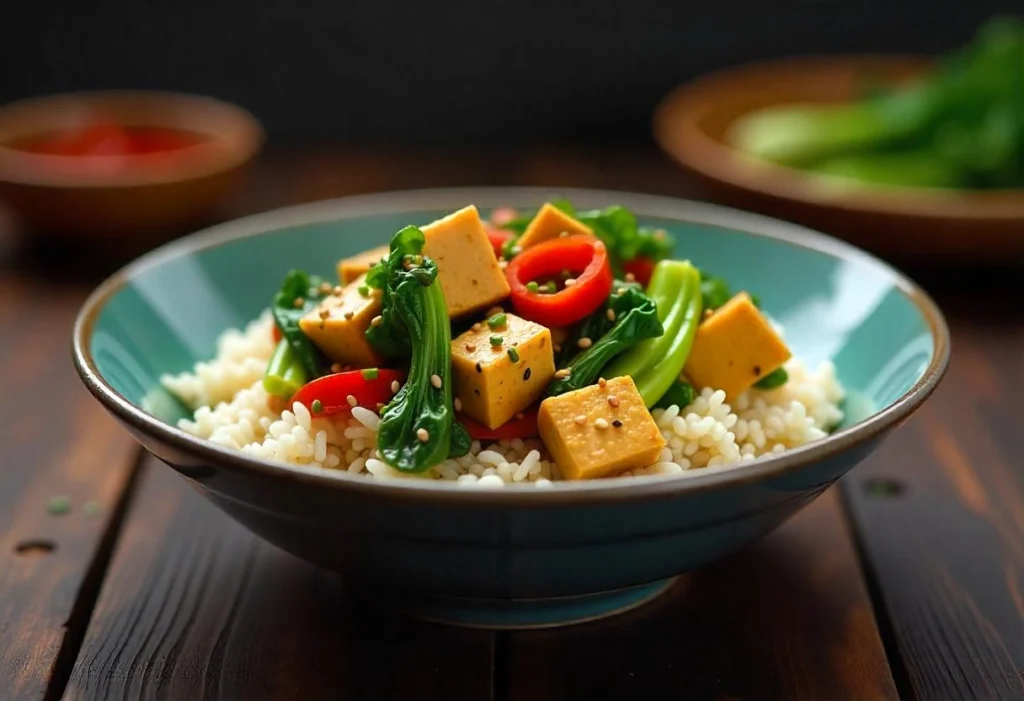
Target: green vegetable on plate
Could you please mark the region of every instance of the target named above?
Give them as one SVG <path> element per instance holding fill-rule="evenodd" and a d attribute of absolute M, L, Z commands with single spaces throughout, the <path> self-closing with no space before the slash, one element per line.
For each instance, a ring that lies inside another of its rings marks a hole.
<path fill-rule="evenodd" d="M 437 265 L 433 259 L 421 255 L 425 240 L 423 232 L 415 226 L 408 226 L 394 235 L 386 264 L 375 269 L 372 284 L 383 289 L 381 323 L 367 329 L 366 335 L 371 344 L 380 351 L 392 355 L 407 350 L 409 355 L 408 379 L 384 408 L 378 430 L 378 448 L 385 463 L 403 472 L 421 472 L 451 456 L 463 454 L 469 449 L 470 442 L 464 427 L 454 419 L 451 379 L 451 333 L 446 302 L 437 277 Z"/>
<path fill-rule="evenodd" d="M 557 377 L 550 384 L 547 392 L 550 397 L 592 384 L 599 376 L 603 368 L 616 356 L 640 341 L 661 336 L 664 330 L 658 315 L 656 303 L 635 285 L 628 286 L 618 285 L 612 290 L 621 290 L 612 293 L 607 302 L 582 323 L 576 338 L 590 338 L 593 344 L 584 349 L 564 366 L 571 372 L 567 377 Z M 579 348 L 575 340 L 566 347 Z"/>
<path fill-rule="evenodd" d="M 631 375 L 647 407 L 654 406 L 681 374 L 693 343 L 702 314 L 702 300 L 699 271 L 689 261 L 663 260 L 656 265 L 647 293 L 655 302 L 664 331 L 661 336 L 641 341 L 615 359 L 602 373 L 608 378 Z"/>

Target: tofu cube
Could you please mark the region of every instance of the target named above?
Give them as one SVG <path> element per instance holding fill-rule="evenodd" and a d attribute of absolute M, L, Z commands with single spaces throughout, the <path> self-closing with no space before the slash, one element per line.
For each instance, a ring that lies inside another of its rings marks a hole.
<path fill-rule="evenodd" d="M 657 461 L 666 441 L 648 410 L 631 377 L 625 376 L 606 381 L 605 386 L 593 385 L 543 400 L 538 417 L 538 428 L 543 440 L 565 479 L 573 480 L 601 478 L 630 469 L 647 466 Z"/>
<path fill-rule="evenodd" d="M 337 265 L 338 275 L 342 285 L 346 285 L 368 272 L 369 269 L 383 258 L 388 256 L 390 247 L 386 244 L 350 257 L 340 260 Z"/>
<path fill-rule="evenodd" d="M 739 293 L 699 325 L 692 349 L 683 372 L 698 389 L 706 387 L 722 390 L 733 399 L 763 377 L 783 365 L 791 356 L 790 350 L 768 321 L 755 306 L 747 293 Z"/>
<path fill-rule="evenodd" d="M 332 362 L 360 367 L 375 367 L 381 364 L 381 358 L 366 338 L 365 333 L 374 317 L 380 314 L 382 309 L 381 291 L 368 288 L 365 296 L 359 292 L 365 281 L 365 273 L 354 280 L 343 288 L 340 295 L 331 294 L 300 320 L 300 328 L 310 339 Z"/>
<path fill-rule="evenodd" d="M 421 228 L 426 240 L 423 253 L 434 259 L 438 267 L 438 276 L 446 301 L 450 317 L 457 317 L 486 308 L 509 296 L 510 289 L 504 273 L 500 268 L 476 207 L 471 205 Z"/>
<path fill-rule="evenodd" d="M 555 372 L 553 346 L 549 330 L 545 327 L 508 313 L 504 327 L 492 329 L 485 323 L 480 324 L 479 330 L 468 330 L 452 341 L 452 366 L 454 395 L 461 401 L 461 409 L 464 413 L 491 428 L 497 428 L 534 403 L 543 395 Z M 501 345 L 491 345 L 491 336 L 501 336 Z"/>
<path fill-rule="evenodd" d="M 592 229 L 549 203 L 545 203 L 534 217 L 518 241 L 518 245 L 524 249 L 550 239 L 556 238 L 564 232 L 570 235 L 579 234 L 593 235 Z"/>

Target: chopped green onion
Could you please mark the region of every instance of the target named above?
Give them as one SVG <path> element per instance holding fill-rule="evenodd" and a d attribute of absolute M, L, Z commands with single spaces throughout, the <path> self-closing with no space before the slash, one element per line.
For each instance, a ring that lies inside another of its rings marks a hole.
<path fill-rule="evenodd" d="M 317 414 L 321 412 L 323 408 L 322 402 L 318 398 L 311 403 L 311 407 L 313 414 Z"/>
<path fill-rule="evenodd" d="M 507 315 L 504 313 L 497 313 L 488 319 L 487 323 L 490 329 L 497 329 L 505 326 L 507 322 Z"/>
<path fill-rule="evenodd" d="M 498 335 L 492 335 L 490 338 L 490 344 L 494 347 L 498 347 L 502 345 L 504 341 L 502 336 Z"/>
<path fill-rule="evenodd" d="M 545 287 L 545 290 L 549 293 L 553 294 L 553 293 L 557 292 L 557 284 L 553 281 L 549 281 Z"/>
<path fill-rule="evenodd" d="M 99 516 L 101 512 L 101 506 L 95 501 L 89 501 L 82 506 L 82 514 L 88 518 L 93 518 Z"/>
<path fill-rule="evenodd" d="M 378 378 L 379 374 L 379 370 L 376 368 L 369 368 L 361 370 L 362 377 L 367 380 L 374 380 Z"/>
<path fill-rule="evenodd" d="M 519 362 L 520 357 L 516 348 L 512 347 L 507 350 L 508 356 L 513 363 Z"/>
<path fill-rule="evenodd" d="M 367 285 L 361 285 L 358 289 L 358 293 L 363 297 L 368 297 L 370 289 Z"/>
<path fill-rule="evenodd" d="M 533 293 L 537 293 L 540 288 L 539 284 L 535 281 L 529 281 L 526 286 L 528 292 Z"/>
<path fill-rule="evenodd" d="M 48 501 L 47 506 L 47 510 L 50 515 L 58 516 L 67 514 L 70 511 L 71 505 L 70 499 L 65 496 L 53 496 Z"/>

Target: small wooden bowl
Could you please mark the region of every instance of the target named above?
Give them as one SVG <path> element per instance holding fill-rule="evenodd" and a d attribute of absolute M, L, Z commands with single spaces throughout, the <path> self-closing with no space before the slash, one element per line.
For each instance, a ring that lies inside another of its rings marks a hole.
<path fill-rule="evenodd" d="M 126 239 L 185 232 L 186 227 L 200 223 L 230 190 L 263 143 L 263 131 L 256 119 L 244 109 L 211 98 L 175 93 L 135 91 L 73 93 L 23 100 L 0 108 L 0 202 L 6 204 L 34 235 L 67 238 Z M 12 142 L 51 132 L 76 128 L 98 117 L 126 127 L 157 127 L 194 132 L 206 137 L 202 142 L 166 153 L 127 155 L 124 167 L 105 171 L 83 165 L 83 157 L 34 153 L 11 147 Z"/>
<path fill-rule="evenodd" d="M 837 103 L 852 100 L 867 80 L 899 82 L 914 79 L 929 69 L 930 61 L 919 57 L 841 56 L 798 58 L 736 68 L 713 74 L 671 91 L 658 107 L 653 122 L 655 138 L 663 149 L 703 183 L 715 198 L 731 205 L 795 221 L 840 237 L 891 258 L 940 261 L 965 260 L 992 262 L 1024 259 L 1024 189 L 987 191 L 859 186 L 839 186 L 829 180 L 755 159 L 737 151 L 725 141 L 730 125 L 743 114 L 758 108 L 793 102 Z"/>

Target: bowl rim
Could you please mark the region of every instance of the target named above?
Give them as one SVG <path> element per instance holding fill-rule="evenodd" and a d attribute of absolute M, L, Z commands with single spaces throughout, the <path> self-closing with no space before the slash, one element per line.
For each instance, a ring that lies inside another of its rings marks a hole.
<path fill-rule="evenodd" d="M 207 140 L 174 151 L 172 159 L 154 157 L 150 154 L 127 155 L 129 166 L 116 172 L 106 173 L 81 168 L 79 157 L 27 152 L 0 142 L 0 182 L 21 186 L 82 189 L 127 188 L 177 183 L 213 175 L 239 167 L 254 157 L 265 141 L 265 131 L 257 118 L 243 107 L 211 96 L 168 90 L 111 89 L 107 90 L 84 90 L 29 97 L 0 106 L 0 128 L 41 110 L 52 110 L 57 113 L 66 108 L 80 109 L 89 105 L 126 105 L 177 106 L 216 116 L 216 120 L 203 120 L 208 130 L 199 130 Z M 150 126 L 174 129 L 182 127 L 172 119 L 155 119 Z M 46 123 L 39 123 L 35 130 L 26 133 L 46 132 Z"/>
<path fill-rule="evenodd" d="M 757 159 L 711 137 L 697 124 L 697 117 L 708 109 L 702 105 L 711 102 L 719 103 L 723 86 L 740 77 L 762 76 L 762 80 L 771 80 L 771 72 L 832 72 L 871 66 L 885 68 L 923 68 L 935 62 L 932 57 L 910 54 L 865 53 L 861 54 L 807 55 L 744 63 L 712 72 L 675 86 L 663 96 L 653 111 L 651 123 L 654 137 L 660 148 L 677 163 L 706 177 L 748 191 L 787 201 L 861 214 L 881 214 L 897 217 L 928 217 L 970 222 L 1024 219 L 1024 188 L 985 190 L 867 186 L 850 188 L 823 177 L 809 175 L 799 170 Z"/>
<path fill-rule="evenodd" d="M 947 369 L 950 353 L 950 336 L 946 320 L 930 296 L 896 268 L 849 244 L 798 225 L 729 208 L 682 199 L 621 191 L 550 187 L 467 187 L 403 190 L 338 198 L 283 208 L 216 225 L 153 250 L 111 275 L 88 297 L 78 313 L 73 329 L 72 352 L 75 368 L 86 387 L 106 409 L 126 425 L 193 458 L 221 468 L 305 483 L 326 489 L 350 490 L 364 495 L 420 501 L 440 501 L 452 506 L 507 505 L 541 506 L 643 500 L 749 484 L 790 473 L 816 461 L 834 456 L 879 436 L 908 418 L 933 392 Z M 890 405 L 857 424 L 829 435 L 825 439 L 744 465 L 700 470 L 700 474 L 552 483 L 546 490 L 529 485 L 506 485 L 501 489 L 467 489 L 449 481 L 407 479 L 381 480 L 252 457 L 196 437 L 149 414 L 132 404 L 105 381 L 96 367 L 89 345 L 93 328 L 107 301 L 134 277 L 169 260 L 277 229 L 369 216 L 459 207 L 470 201 L 483 208 L 502 206 L 531 207 L 557 194 L 589 206 L 614 201 L 642 215 L 736 230 L 849 261 L 858 261 L 882 270 L 925 319 L 933 340 L 932 359 L 917 383 Z"/>

